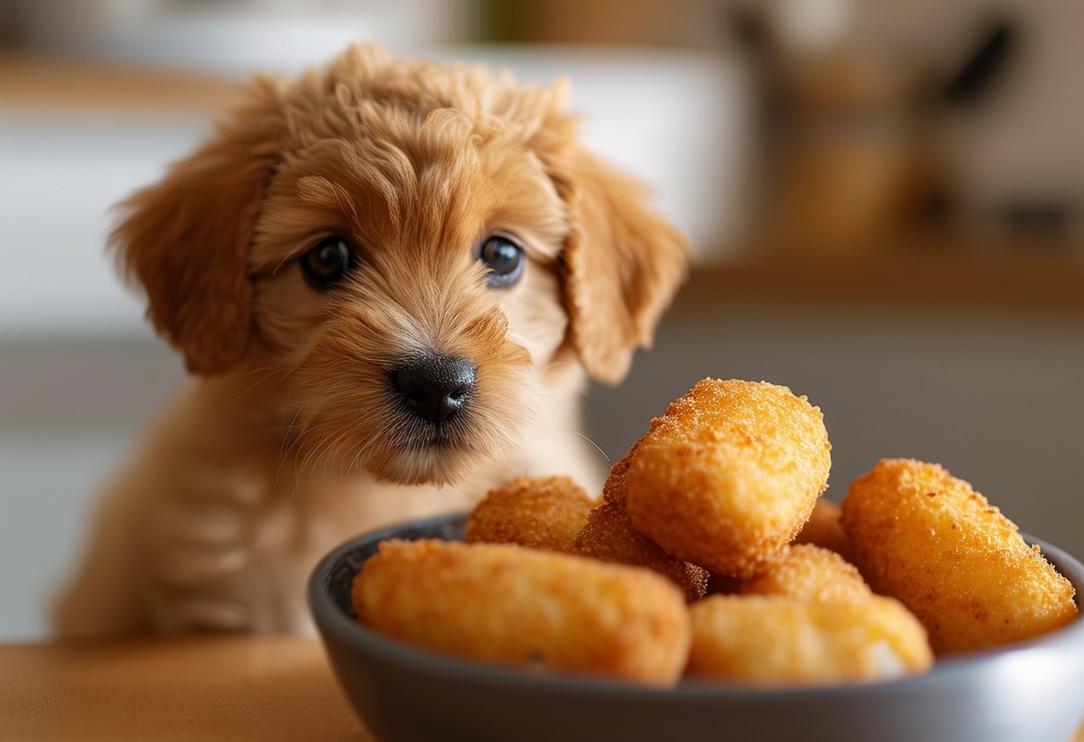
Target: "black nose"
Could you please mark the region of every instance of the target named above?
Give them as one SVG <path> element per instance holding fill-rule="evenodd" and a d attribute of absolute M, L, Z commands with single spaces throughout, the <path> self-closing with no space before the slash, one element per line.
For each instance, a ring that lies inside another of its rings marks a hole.
<path fill-rule="evenodd" d="M 474 388 L 477 368 L 468 358 L 428 355 L 412 359 L 395 368 L 391 373 L 392 384 L 408 407 L 421 418 L 433 423 L 442 423 L 453 417 L 467 402 Z"/>

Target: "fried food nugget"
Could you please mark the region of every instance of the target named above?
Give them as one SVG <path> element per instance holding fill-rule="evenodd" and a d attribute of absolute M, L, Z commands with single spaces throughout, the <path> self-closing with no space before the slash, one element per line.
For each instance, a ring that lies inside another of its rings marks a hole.
<path fill-rule="evenodd" d="M 1030 638 L 1064 625 L 1077 615 L 1073 586 L 1044 559 L 1038 547 L 1027 547 L 1014 524 L 966 482 L 955 478 L 940 466 L 912 460 L 883 460 L 852 484 L 842 506 L 842 522 L 851 542 L 857 564 L 875 591 L 897 597 L 924 623 L 935 651 L 943 653 L 981 649 Z"/>
<path fill-rule="evenodd" d="M 830 446 L 820 410 L 785 387 L 747 381 L 704 379 L 668 407 L 663 417 L 656 418 L 632 458 L 627 475 L 627 509 L 633 526 L 675 558 L 693 562 L 719 574 L 750 577 L 791 542 L 810 515 L 819 494 L 825 490 L 830 466 Z"/>
<path fill-rule="evenodd" d="M 641 437 L 628 450 L 611 468 L 603 487 L 602 494 L 603 501 L 607 503 L 619 503 L 623 505 L 626 499 L 628 473 L 632 460 L 643 441 Z"/>
<path fill-rule="evenodd" d="M 658 686 L 670 686 L 679 679 L 689 647 L 689 617 L 681 594 L 670 582 L 649 571 L 512 545 L 472 544 L 431 540 L 410 542 L 383 541 L 378 554 L 367 560 L 353 583 L 352 604 L 361 621 L 380 633 L 426 648 L 487 662 L 587 673 Z"/>
<path fill-rule="evenodd" d="M 828 500 L 818 499 L 809 519 L 793 541 L 797 544 L 812 544 L 833 551 L 850 562 L 852 558 L 850 544 L 840 521 L 841 511 L 839 506 Z"/>
<path fill-rule="evenodd" d="M 764 685 L 801 684 L 807 685 L 880 680 L 928 670 L 933 660 L 922 625 L 896 600 L 878 596 L 812 601 L 776 596 L 713 596 L 691 606 L 692 642 L 687 673 L 696 677 Z"/>
<path fill-rule="evenodd" d="M 849 597 L 858 598 L 871 596 L 872 592 L 855 566 L 849 563 L 836 553 L 810 544 L 789 546 L 780 557 L 767 564 L 758 575 L 742 583 L 739 592 L 746 595 L 774 595 L 804 600 L 824 600 Z"/>
<path fill-rule="evenodd" d="M 576 537 L 573 548 L 574 552 L 599 560 L 647 568 L 669 579 L 683 590 L 687 601 L 692 602 L 703 597 L 707 588 L 708 574 L 706 570 L 693 564 L 672 558 L 654 543 L 633 528 L 622 502 L 614 501 L 604 503 L 590 512 L 586 524 Z"/>
<path fill-rule="evenodd" d="M 568 476 L 544 477 L 514 479 L 490 491 L 471 513 L 467 522 L 465 538 L 467 542 L 509 543 L 536 548 L 570 553 L 574 540 L 587 521 L 588 515 L 594 503 L 583 490 Z"/>

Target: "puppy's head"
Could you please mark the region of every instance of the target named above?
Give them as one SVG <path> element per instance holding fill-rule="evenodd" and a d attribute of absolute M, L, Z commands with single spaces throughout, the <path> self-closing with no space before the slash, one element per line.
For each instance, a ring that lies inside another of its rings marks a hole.
<path fill-rule="evenodd" d="M 650 343 L 653 326 L 684 272 L 685 245 L 678 233 L 648 210 L 641 187 L 582 150 L 560 86 L 550 89 L 524 87 L 476 68 L 396 60 L 374 46 L 358 45 L 321 71 L 291 83 L 259 78 L 206 144 L 171 168 L 165 179 L 130 198 L 112 240 L 124 270 L 145 288 L 152 323 L 184 356 L 192 373 L 256 372 L 254 358 L 273 358 L 271 376 L 283 386 L 284 413 L 292 416 L 301 457 L 406 483 L 453 481 L 478 459 L 506 453 L 537 405 L 546 404 L 545 387 L 552 377 L 576 363 L 594 377 L 612 383 L 624 377 L 635 347 Z"/>

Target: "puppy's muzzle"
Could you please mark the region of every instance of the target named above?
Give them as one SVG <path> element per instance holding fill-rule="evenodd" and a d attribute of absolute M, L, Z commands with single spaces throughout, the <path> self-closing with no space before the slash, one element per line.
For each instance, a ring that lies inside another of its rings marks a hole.
<path fill-rule="evenodd" d="M 476 368 L 473 362 L 466 358 L 428 354 L 407 360 L 392 370 L 390 374 L 392 385 L 406 408 L 422 420 L 438 425 L 448 422 L 468 405 L 475 387 Z"/>

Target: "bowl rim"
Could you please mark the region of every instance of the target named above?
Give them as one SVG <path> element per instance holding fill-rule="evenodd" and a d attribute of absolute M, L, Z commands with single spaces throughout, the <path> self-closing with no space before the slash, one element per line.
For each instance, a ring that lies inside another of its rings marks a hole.
<path fill-rule="evenodd" d="M 888 680 L 823 686 L 756 686 L 684 679 L 671 688 L 656 688 L 608 678 L 558 673 L 533 673 L 517 668 L 477 662 L 407 644 L 370 630 L 342 611 L 332 598 L 328 586 L 330 572 L 340 561 L 363 545 L 400 537 L 404 529 L 434 529 L 466 521 L 467 512 L 453 513 L 401 522 L 355 536 L 329 552 L 314 568 L 308 582 L 308 605 L 323 639 L 328 632 L 363 654 L 374 655 L 391 664 L 409 666 L 425 674 L 442 676 L 451 681 L 493 684 L 538 693 L 581 693 L 585 699 L 609 699 L 650 702 L 717 700 L 823 701 L 843 696 L 857 697 L 889 691 L 905 693 L 937 681 L 952 683 L 961 676 L 992 672 L 996 665 L 1009 664 L 1038 652 L 1055 654 L 1084 647 L 1084 612 L 1068 624 L 1043 635 L 1000 648 L 964 653 L 937 660 L 930 672 Z M 1039 546 L 1045 558 L 1075 586 L 1078 609 L 1084 589 L 1084 565 L 1064 549 L 1021 532 L 1026 543 Z"/>

